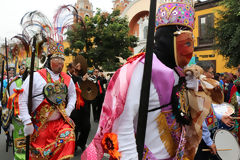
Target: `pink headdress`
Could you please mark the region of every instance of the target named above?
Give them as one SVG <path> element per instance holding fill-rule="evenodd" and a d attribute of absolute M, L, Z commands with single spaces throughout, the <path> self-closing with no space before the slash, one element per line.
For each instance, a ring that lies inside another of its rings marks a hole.
<path fill-rule="evenodd" d="M 160 0 L 160 5 L 157 12 L 156 19 L 156 28 L 161 27 L 159 26 L 174 25 L 180 25 L 189 27 L 192 31 L 194 28 L 194 17 L 195 13 L 194 8 L 194 0 Z"/>

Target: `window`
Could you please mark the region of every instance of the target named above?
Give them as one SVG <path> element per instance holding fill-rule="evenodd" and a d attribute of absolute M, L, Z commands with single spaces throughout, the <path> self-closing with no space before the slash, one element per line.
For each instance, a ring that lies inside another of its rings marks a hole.
<path fill-rule="evenodd" d="M 144 29 L 144 39 L 147 39 L 148 26 L 145 26 Z"/>
<path fill-rule="evenodd" d="M 199 30 L 198 45 L 204 45 L 213 44 L 213 35 L 211 30 L 214 25 L 214 15 L 212 14 L 208 14 L 200 16 L 199 17 L 199 22 L 198 20 L 199 24 Z"/>

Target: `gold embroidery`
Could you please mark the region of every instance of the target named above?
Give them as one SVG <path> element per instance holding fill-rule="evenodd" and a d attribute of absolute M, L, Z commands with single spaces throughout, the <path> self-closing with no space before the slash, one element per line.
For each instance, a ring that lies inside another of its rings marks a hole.
<path fill-rule="evenodd" d="M 70 154 L 72 155 L 68 155 L 64 156 L 58 160 L 62 160 L 74 157 L 74 155 Z"/>
<path fill-rule="evenodd" d="M 25 148 L 26 144 L 25 140 L 26 142 L 26 138 L 24 137 L 20 137 L 22 138 L 15 138 L 14 141 L 14 146 L 19 149 L 21 148 Z"/>
<path fill-rule="evenodd" d="M 143 148 L 146 150 L 143 160 L 146 160 L 147 154 L 148 156 L 149 149 L 147 148 Z"/>
<path fill-rule="evenodd" d="M 38 158 L 42 159 L 40 158 L 50 158 L 52 154 L 53 155 L 54 155 L 62 148 L 60 147 L 71 141 L 75 141 L 75 134 L 73 129 L 69 128 L 65 128 L 61 130 L 57 136 L 57 137 L 56 141 L 55 141 L 48 145 L 43 148 L 35 148 L 31 147 L 32 152 L 31 154 L 38 159 Z M 43 155 L 44 151 L 48 150 L 47 149 L 49 150 L 50 148 L 50 150 L 54 149 L 54 152 L 50 155 L 43 156 L 45 155 Z M 69 134 L 68 138 L 59 136 L 63 133 L 66 133 L 63 131 L 68 131 L 70 132 L 70 136 Z M 63 143 L 61 143 L 56 146 L 56 142 L 57 144 L 59 140 L 63 140 Z M 39 153 L 38 155 L 34 154 L 34 150 L 38 151 Z M 69 156 L 68 154 L 67 156 Z"/>

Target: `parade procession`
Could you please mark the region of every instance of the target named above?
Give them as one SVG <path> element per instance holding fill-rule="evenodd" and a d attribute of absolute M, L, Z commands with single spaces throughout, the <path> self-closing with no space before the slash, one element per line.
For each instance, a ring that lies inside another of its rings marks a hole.
<path fill-rule="evenodd" d="M 1 27 L 0 44 L 0 160 L 143 160 L 240 160 L 240 24 L 240 4 L 238 0 L 63 0 L 39 1 L 23 0 L 18 0 L 0 2 Z"/>

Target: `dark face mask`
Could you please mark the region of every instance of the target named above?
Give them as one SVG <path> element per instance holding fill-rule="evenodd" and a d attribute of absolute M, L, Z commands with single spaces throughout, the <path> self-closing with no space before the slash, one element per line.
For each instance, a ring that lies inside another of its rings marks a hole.
<path fill-rule="evenodd" d="M 179 30 L 189 30 L 189 28 L 181 26 L 171 25 L 169 26 L 165 26 L 159 27 L 156 31 L 155 36 L 154 52 L 160 61 L 168 67 L 171 68 L 173 68 L 177 66 L 175 61 L 174 52 L 174 32 L 178 31 Z"/>

